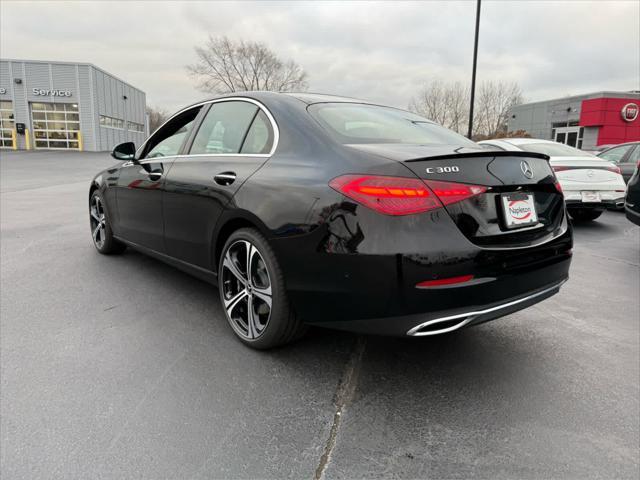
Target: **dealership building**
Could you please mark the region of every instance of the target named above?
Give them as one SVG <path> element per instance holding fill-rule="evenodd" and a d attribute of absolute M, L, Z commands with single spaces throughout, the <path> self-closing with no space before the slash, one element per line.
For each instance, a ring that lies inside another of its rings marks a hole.
<path fill-rule="evenodd" d="M 523 130 L 533 137 L 555 141 L 586 150 L 593 149 L 601 145 L 616 144 L 633 141 L 640 141 L 640 91 L 624 92 L 603 91 L 589 94 L 524 104 L 511 108 L 508 117 L 508 131 L 513 132 Z"/>
<path fill-rule="evenodd" d="M 0 62 L 0 148 L 22 150 L 43 149 L 105 151 L 122 142 L 132 141 L 139 145 L 147 136 L 146 99 L 144 92 L 91 64 L 21 60 L 1 60 Z"/>

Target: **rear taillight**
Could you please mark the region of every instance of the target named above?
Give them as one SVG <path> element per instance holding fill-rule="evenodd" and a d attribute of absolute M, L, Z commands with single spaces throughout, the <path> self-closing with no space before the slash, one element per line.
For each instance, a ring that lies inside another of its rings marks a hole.
<path fill-rule="evenodd" d="M 486 191 L 486 187 L 438 181 L 425 181 L 415 178 L 363 175 L 344 175 L 331 180 L 330 187 L 361 204 L 381 213 L 389 215 L 406 215 L 426 212 L 468 198 Z"/>
<path fill-rule="evenodd" d="M 443 206 L 440 202 L 424 183 L 418 179 L 399 177 L 360 175 L 344 175 L 331 180 L 329 186 L 357 202 L 384 214 L 393 215 L 406 215 L 428 211 Z"/>
<path fill-rule="evenodd" d="M 439 181 L 425 180 L 424 181 L 436 195 L 444 205 L 449 205 L 486 192 L 487 187 L 481 186 Z"/>
<path fill-rule="evenodd" d="M 552 166 L 553 171 L 556 172 L 564 171 L 569 170 L 569 167 L 563 166 Z"/>
<path fill-rule="evenodd" d="M 621 169 L 617 166 L 611 166 L 609 167 L 605 167 L 605 169 L 614 173 L 621 174 Z"/>
<path fill-rule="evenodd" d="M 556 183 L 555 181 L 554 185 L 557 191 L 561 194 L 563 194 L 562 186 L 561 186 L 560 182 L 556 180 Z"/>

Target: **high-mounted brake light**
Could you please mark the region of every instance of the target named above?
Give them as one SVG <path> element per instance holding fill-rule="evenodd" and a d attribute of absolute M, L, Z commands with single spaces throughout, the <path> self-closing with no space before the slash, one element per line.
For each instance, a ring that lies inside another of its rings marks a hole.
<path fill-rule="evenodd" d="M 344 175 L 330 181 L 329 186 L 355 201 L 381 213 L 389 215 L 406 215 L 424 212 L 457 202 L 486 191 L 486 187 L 446 182 L 423 180 L 413 178 L 366 175 Z"/>

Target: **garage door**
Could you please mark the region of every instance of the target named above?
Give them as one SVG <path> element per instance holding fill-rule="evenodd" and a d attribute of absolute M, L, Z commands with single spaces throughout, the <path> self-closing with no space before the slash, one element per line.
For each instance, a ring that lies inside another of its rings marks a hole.
<path fill-rule="evenodd" d="M 13 139 L 14 117 L 13 106 L 11 101 L 0 101 L 0 148 L 13 148 Z"/>
<path fill-rule="evenodd" d="M 34 147 L 37 149 L 79 149 L 79 116 L 77 104 L 57 103 L 31 103 L 31 110 L 34 140 Z"/>

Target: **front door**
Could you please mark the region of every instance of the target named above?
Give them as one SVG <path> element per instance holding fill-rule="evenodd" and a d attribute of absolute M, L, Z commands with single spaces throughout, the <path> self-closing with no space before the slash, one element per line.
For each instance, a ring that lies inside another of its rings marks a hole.
<path fill-rule="evenodd" d="M 196 107 L 178 115 L 164 125 L 148 140 L 138 158 L 123 165 L 117 182 L 116 199 L 118 214 L 115 229 L 116 234 L 126 240 L 161 253 L 165 252 L 162 209 L 162 192 L 166 179 L 166 175 L 188 137 L 200 107 Z"/>
<path fill-rule="evenodd" d="M 576 148 L 581 148 L 578 144 L 580 130 L 580 126 L 573 126 L 569 127 L 563 127 L 555 129 L 555 136 L 554 140 L 559 143 L 563 143 Z"/>
<path fill-rule="evenodd" d="M 189 154 L 176 159 L 167 177 L 163 199 L 165 226 L 165 239 L 168 255 L 205 269 L 211 269 L 214 264 L 212 241 L 216 224 L 224 208 L 228 205 L 239 188 L 269 157 L 274 143 L 274 127 L 266 113 L 260 106 L 248 100 L 226 100 L 212 104 L 193 139 Z"/>

